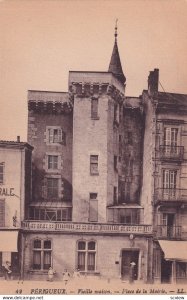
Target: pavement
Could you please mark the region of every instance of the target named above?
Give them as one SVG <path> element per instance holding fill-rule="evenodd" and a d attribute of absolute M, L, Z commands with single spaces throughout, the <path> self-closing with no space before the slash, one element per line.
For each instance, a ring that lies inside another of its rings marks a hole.
<path fill-rule="evenodd" d="M 35 281 L 27 280 L 23 281 L 11 280 L 7 281 L 1 278 L 0 283 L 0 295 L 33 295 L 37 296 L 44 295 L 96 295 L 132 295 L 136 294 L 153 295 L 176 294 L 174 295 L 183 294 L 187 294 L 187 285 L 159 284 L 146 284 L 140 281 L 136 281 L 130 285 L 128 282 L 124 282 L 119 279 L 112 279 L 90 278 L 86 278 L 70 279 L 67 284 L 63 281 L 55 281 L 51 282 L 47 281 Z M 42 299 L 42 297 L 37 297 L 37 299 Z M 15 298 L 13 298 L 19 300 L 19 297 Z"/>

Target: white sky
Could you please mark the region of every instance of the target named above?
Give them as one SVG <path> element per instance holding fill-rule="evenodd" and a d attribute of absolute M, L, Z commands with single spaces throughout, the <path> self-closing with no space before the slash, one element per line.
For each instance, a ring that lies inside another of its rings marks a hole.
<path fill-rule="evenodd" d="M 187 0 L 97 0 L 93 1 L 85 0 L 46 0 L 42 1 L 38 0 L 12 0 L 0 0 L 0 109 L 0 139 L 7 140 L 16 140 L 16 136 L 20 134 L 22 142 L 27 140 L 27 89 L 59 91 L 68 91 L 68 70 L 107 71 L 114 42 L 114 33 L 115 19 L 118 18 L 118 44 L 123 70 L 127 79 L 126 96 L 139 96 L 143 89 L 147 89 L 147 78 L 150 70 L 160 68 L 160 81 L 167 92 L 187 93 Z"/>

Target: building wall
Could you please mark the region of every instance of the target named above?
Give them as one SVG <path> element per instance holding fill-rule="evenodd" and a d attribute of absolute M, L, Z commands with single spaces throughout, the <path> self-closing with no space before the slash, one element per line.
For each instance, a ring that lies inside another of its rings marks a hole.
<path fill-rule="evenodd" d="M 71 275 L 77 267 L 77 241 L 81 240 L 88 241 L 96 241 L 96 268 L 95 275 L 99 275 L 106 278 L 121 278 L 121 260 L 122 250 L 139 250 L 139 265 L 138 280 L 146 282 L 148 274 L 148 243 L 145 237 L 136 236 L 133 242 L 131 241 L 128 236 L 89 235 L 75 234 L 51 234 L 27 233 L 27 238 L 25 254 L 24 268 L 25 278 L 30 276 L 30 280 L 40 278 L 42 274 L 44 280 L 47 276 L 47 272 L 41 271 L 32 271 L 32 256 L 33 258 L 32 250 L 33 240 L 37 238 L 44 239 L 52 239 L 52 258 L 53 268 L 57 271 L 56 280 L 62 278 L 63 271 L 67 268 Z"/>
<path fill-rule="evenodd" d="M 21 227 L 21 221 L 24 217 L 23 214 L 25 195 L 24 171 L 24 167 L 25 159 L 24 150 L 16 149 L 0 148 L 0 162 L 4 162 L 4 184 L 0 184 L 0 200 L 5 201 L 5 227 L 10 228 L 14 227 L 13 224 L 13 216 L 17 216 L 17 222 L 16 227 Z"/>
<path fill-rule="evenodd" d="M 33 156 L 33 200 L 38 201 L 42 200 L 42 188 L 44 185 L 44 177 L 49 173 L 47 170 L 47 164 L 46 155 L 59 155 L 61 158 L 61 167 L 58 171 L 54 171 L 52 175 L 59 175 L 62 179 L 62 184 L 61 191 L 59 196 L 59 200 L 64 198 L 68 195 L 71 199 L 72 187 L 72 126 L 72 113 L 62 114 L 42 112 L 36 112 L 33 110 L 29 110 L 28 127 L 28 142 L 34 147 Z M 56 144 L 49 144 L 47 141 L 47 126 L 56 127 L 62 128 L 65 134 L 66 138 L 66 144 L 54 143 Z"/>
<path fill-rule="evenodd" d="M 73 220 L 87 222 L 89 221 L 89 201 L 90 193 L 98 193 L 98 222 L 106 222 L 106 210 L 107 188 L 107 122 L 108 100 L 107 96 L 103 95 L 98 98 L 98 112 L 99 118 L 96 120 L 91 119 L 91 99 L 87 97 L 80 98 L 79 96 L 75 96 L 74 103 L 73 128 Z M 90 175 L 90 155 L 98 155 L 98 165 L 99 175 Z"/>
<path fill-rule="evenodd" d="M 137 107 L 124 107 L 123 124 L 123 138 L 122 161 L 122 174 L 123 178 L 122 187 L 122 201 L 132 203 L 136 203 L 140 204 L 140 195 L 142 184 L 142 162 L 143 154 L 142 156 L 143 148 L 143 117 L 141 113 L 140 109 L 137 105 Z M 127 185 L 129 185 L 129 196 L 127 200 Z"/>
<path fill-rule="evenodd" d="M 187 134 L 186 136 L 187 128 L 187 118 L 184 114 L 180 114 L 176 111 L 175 113 L 171 112 L 167 113 L 163 112 L 159 112 L 157 116 L 157 125 L 156 148 L 156 152 L 157 158 L 156 163 L 155 186 L 155 191 L 159 188 L 159 192 L 163 187 L 163 169 L 172 170 L 176 170 L 177 172 L 176 188 L 177 192 L 176 197 L 180 194 L 180 198 L 178 199 L 179 205 L 175 206 L 168 208 L 164 202 L 162 203 L 162 207 L 165 207 L 160 209 L 160 212 L 171 213 L 175 213 L 175 226 L 182 226 L 182 231 L 181 233 L 183 238 L 186 239 L 187 237 L 185 232 L 187 227 L 187 222 L 186 207 L 185 202 L 187 202 L 187 140 Z M 160 158 L 160 146 L 164 145 L 164 128 L 175 128 L 178 130 L 177 139 L 177 147 L 183 147 L 184 154 L 182 159 L 175 159 L 177 160 L 169 159 L 165 160 Z"/>
<path fill-rule="evenodd" d="M 153 159 L 155 154 L 155 125 L 154 108 L 152 104 L 150 99 L 149 99 L 147 95 L 143 96 L 143 100 L 145 116 L 144 142 L 143 145 L 143 172 L 142 176 L 143 180 L 142 185 L 141 200 L 141 204 L 144 208 L 144 223 L 147 224 L 152 224 L 153 220 L 153 204 L 154 182 L 154 168 L 155 168 Z"/>

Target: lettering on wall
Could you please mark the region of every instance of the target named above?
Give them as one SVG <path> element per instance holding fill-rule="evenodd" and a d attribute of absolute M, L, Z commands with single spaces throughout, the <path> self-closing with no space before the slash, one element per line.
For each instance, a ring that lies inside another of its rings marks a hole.
<path fill-rule="evenodd" d="M 1 188 L 0 186 L 0 196 L 14 196 L 15 195 L 14 192 L 14 188 Z"/>

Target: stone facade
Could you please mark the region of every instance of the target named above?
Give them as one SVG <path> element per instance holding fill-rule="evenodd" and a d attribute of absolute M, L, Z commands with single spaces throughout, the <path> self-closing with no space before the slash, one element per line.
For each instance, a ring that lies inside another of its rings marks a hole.
<path fill-rule="evenodd" d="M 20 236 L 21 222 L 26 218 L 25 213 L 27 209 L 27 203 L 29 203 L 31 194 L 31 162 L 32 148 L 29 144 L 18 141 L 17 142 L 5 141 L 0 141 L 0 242 L 0 276 L 4 276 L 4 266 L 6 261 L 10 262 L 12 269 L 12 276 L 15 277 L 20 271 L 20 266 L 22 258 L 21 241 Z"/>
<path fill-rule="evenodd" d="M 125 97 L 125 80 L 119 56 L 116 31 L 113 52 L 108 72 L 87 72 L 71 71 L 69 75 L 68 92 L 28 91 L 28 142 L 34 147 L 32 163 L 32 197 L 25 203 L 25 219 L 22 223 L 22 236 L 21 243 L 23 251 L 21 272 L 24 279 L 45 279 L 50 265 L 56 270 L 56 279 L 61 280 L 63 270 L 67 268 L 71 274 L 78 268 L 83 276 L 97 276 L 129 280 L 131 264 L 135 265 L 132 279 L 144 282 L 174 282 L 187 279 L 187 266 L 184 255 L 180 261 L 178 256 L 168 257 L 167 245 L 173 248 L 173 242 L 180 242 L 181 247 L 185 246 L 187 214 L 186 207 L 187 195 L 185 187 L 187 182 L 186 167 L 186 139 L 187 125 L 186 95 L 163 93 L 158 92 L 159 70 L 151 71 L 148 80 L 148 90 L 144 91 L 140 97 Z"/>

